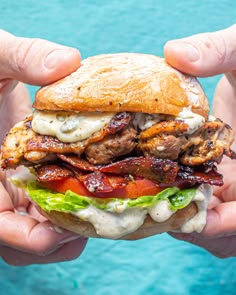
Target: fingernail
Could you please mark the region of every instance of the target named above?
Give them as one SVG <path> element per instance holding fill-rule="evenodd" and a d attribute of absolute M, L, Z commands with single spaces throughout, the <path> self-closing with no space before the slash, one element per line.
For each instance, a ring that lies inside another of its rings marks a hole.
<path fill-rule="evenodd" d="M 70 54 L 70 51 L 68 50 L 62 49 L 58 49 L 49 53 L 45 60 L 44 64 L 48 69 L 52 69 L 56 67 L 62 58 L 66 55 Z"/>
<path fill-rule="evenodd" d="M 176 43 L 178 42 L 175 43 L 175 48 L 183 54 L 184 53 L 189 61 L 191 62 L 195 62 L 200 58 L 200 54 L 198 49 L 196 47 L 189 43 L 180 42 Z"/>

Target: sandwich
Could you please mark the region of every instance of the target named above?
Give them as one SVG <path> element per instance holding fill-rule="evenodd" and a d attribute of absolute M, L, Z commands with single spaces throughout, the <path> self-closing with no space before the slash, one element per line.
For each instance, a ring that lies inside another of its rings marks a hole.
<path fill-rule="evenodd" d="M 209 114 L 209 106 L 205 93 L 196 78 L 178 71 L 167 64 L 164 58 L 152 55 L 133 53 L 117 53 L 100 55 L 86 58 L 75 72 L 60 80 L 39 89 L 36 93 L 32 113 L 23 121 L 16 124 L 5 137 L 1 149 L 1 167 L 5 170 L 24 165 L 29 170 L 28 176 L 19 175 L 11 180 L 17 185 L 25 189 L 30 199 L 53 224 L 76 233 L 82 236 L 113 239 L 135 240 L 165 232 L 177 230 L 184 232 L 201 232 L 205 225 L 207 205 L 212 194 L 212 186 L 223 186 L 223 176 L 216 170 L 224 155 L 235 160 L 236 154 L 230 149 L 235 135 L 230 126 Z"/>

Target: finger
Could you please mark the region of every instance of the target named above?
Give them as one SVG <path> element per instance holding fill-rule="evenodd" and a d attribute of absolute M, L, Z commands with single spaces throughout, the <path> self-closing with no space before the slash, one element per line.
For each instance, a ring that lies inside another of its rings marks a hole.
<path fill-rule="evenodd" d="M 28 215 L 23 215 L 19 213 L 15 212 L 14 205 L 10 197 L 1 184 L 0 185 L 0 244 L 2 245 L 9 246 L 16 249 L 38 255 L 45 255 L 49 253 L 59 245 L 69 240 L 78 238 L 78 236 L 70 232 L 62 230 L 58 231 L 54 229 L 56 228 L 48 221 L 40 222 Z"/>
<path fill-rule="evenodd" d="M 0 199 L 0 212 L 4 207 L 7 210 L 12 210 L 16 208 L 24 207 L 26 212 L 26 210 L 30 202 L 28 197 L 23 189 L 17 187 L 11 182 L 9 178 L 10 178 L 14 175 L 21 175 L 23 179 L 24 172 L 25 174 L 27 169 L 27 168 L 23 167 L 17 167 L 17 169 L 15 170 L 10 170 L 4 171 L 0 169 L 0 182 L 1 180 L 0 190 L 1 194 Z M 5 205 L 4 204 L 9 204 L 5 207 Z M 4 195 L 6 197 L 3 197 L 3 193 Z M 28 174 L 29 176 L 29 171 Z"/>
<path fill-rule="evenodd" d="M 60 247 L 50 254 L 45 256 L 40 256 L 22 252 L 5 246 L 0 247 L 0 255 L 5 262 L 11 265 L 18 266 L 24 266 L 34 264 L 44 264 L 60 262 L 73 260 L 80 256 L 87 242 L 87 238 L 78 238 L 73 241 L 60 246 Z"/>
<path fill-rule="evenodd" d="M 208 209 L 212 209 L 222 203 L 222 200 L 219 198 L 215 196 L 212 196 L 210 200 L 210 203 L 208 205 Z"/>
<path fill-rule="evenodd" d="M 77 69 L 80 64 L 80 54 L 77 49 L 64 46 L 40 39 L 32 39 L 16 37 L 6 32 L 1 30 L 0 35 L 1 44 L 0 49 L 0 79 L 11 78 L 28 84 L 39 85 L 44 85 L 63 77 Z"/>
<path fill-rule="evenodd" d="M 186 38 L 167 42 L 164 48 L 164 54 L 167 62 L 178 69 L 193 75 L 202 77 L 211 76 L 235 70 L 236 68 L 236 24 L 226 29 L 215 32 L 199 34 Z"/>
<path fill-rule="evenodd" d="M 236 251 L 235 247 L 236 243 L 236 236 L 224 237 L 212 239 L 206 239 L 198 234 L 193 233 L 193 234 L 171 233 L 169 233 L 171 236 L 179 240 L 183 240 L 190 243 L 205 249 L 206 250 L 216 256 L 220 258 L 225 258 L 229 257 L 236 256 Z"/>
<path fill-rule="evenodd" d="M 235 114 L 236 106 L 236 91 L 235 93 L 236 85 L 236 78 L 233 74 L 227 73 L 227 75 L 222 77 L 217 86 L 216 89 L 214 97 L 213 106 L 213 114 L 217 117 L 221 118 L 224 122 L 228 123 L 234 130 L 236 133 L 236 118 Z M 236 150 L 236 137 L 231 148 Z"/>
<path fill-rule="evenodd" d="M 216 237 L 222 237 L 229 236 L 235 234 L 236 234 L 236 221 L 235 217 L 236 207 L 236 201 L 230 201 L 226 203 L 222 203 L 210 210 L 208 210 L 206 226 L 201 234 L 202 235 L 209 238 Z"/>
<path fill-rule="evenodd" d="M 0 214 L 0 244 L 14 248 L 21 251 L 30 253 L 41 256 L 44 256 L 50 253 L 61 244 L 62 244 L 68 241 L 77 239 L 78 235 L 73 234 L 69 232 L 60 230 L 60 232 L 56 231 L 50 222 L 47 221 L 43 222 L 39 222 L 33 218 L 27 215 L 23 215 L 13 212 L 6 211 Z"/>
<path fill-rule="evenodd" d="M 1 109 L 0 114 L 1 118 L 0 141 L 1 142 L 9 130 L 15 123 L 20 121 L 28 116 L 32 111 L 29 94 L 26 88 L 23 83 L 18 83 L 14 90 L 7 96 L 1 95 L 0 93 Z M 7 97 L 7 99 L 1 99 L 4 98 Z"/>
<path fill-rule="evenodd" d="M 223 120 L 231 126 L 236 128 L 236 121 L 234 111 L 232 111 L 236 109 L 236 95 L 235 91 L 236 87 L 236 78 L 235 81 L 235 85 L 232 85 L 233 81 L 232 82 L 225 76 L 223 76 L 220 80 L 216 88 L 213 104 L 213 112 L 214 116 L 221 118 Z"/>

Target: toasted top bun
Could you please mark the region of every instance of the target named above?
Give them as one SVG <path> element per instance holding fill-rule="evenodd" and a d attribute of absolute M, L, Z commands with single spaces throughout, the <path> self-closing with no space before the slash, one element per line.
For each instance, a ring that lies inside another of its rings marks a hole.
<path fill-rule="evenodd" d="M 193 202 L 186 207 L 177 211 L 170 218 L 164 222 L 158 223 L 151 219 L 148 214 L 142 226 L 135 231 L 119 238 L 119 239 L 124 240 L 135 240 L 144 238 L 158 234 L 179 229 L 185 222 L 193 217 L 198 211 L 196 204 Z M 69 213 L 65 213 L 56 211 L 52 211 L 49 213 L 42 212 L 53 224 L 78 234 L 82 236 L 89 237 L 103 238 L 96 233 L 95 229 L 91 223 L 83 221 L 76 216 Z"/>
<path fill-rule="evenodd" d="M 192 111 L 207 118 L 209 111 L 209 106 L 205 95 L 201 87 L 196 78 L 182 73 L 168 65 L 163 58 L 152 55 L 133 53 L 120 53 L 116 54 L 107 54 L 90 57 L 82 61 L 81 67 L 77 71 L 66 77 L 50 85 L 41 88 L 36 94 L 35 101 L 33 107 L 39 110 L 55 110 L 78 111 L 85 111 L 92 112 L 96 111 L 111 112 L 120 112 L 122 111 L 167 114 L 176 116 L 181 112 L 183 108 L 191 106 Z"/>

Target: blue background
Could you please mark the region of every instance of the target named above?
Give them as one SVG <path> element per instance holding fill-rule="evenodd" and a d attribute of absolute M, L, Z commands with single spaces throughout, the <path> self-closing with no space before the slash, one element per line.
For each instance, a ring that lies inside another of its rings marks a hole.
<path fill-rule="evenodd" d="M 98 295 L 109 294 L 113 295 L 124 294 L 138 295 L 149 294 L 200 294 L 236 294 L 236 278 L 235 274 L 236 262 L 234 258 L 222 260 L 212 256 L 204 250 L 184 242 L 176 241 L 167 234 L 157 236 L 134 242 L 101 240 L 91 239 L 86 249 L 80 258 L 74 261 L 49 265 L 35 265 L 27 267 L 11 267 L 0 261 L 0 294 L 16 295 L 20 294 L 29 295 L 65 294 Z M 20 36 L 31 37 L 39 37 L 63 44 L 79 48 L 83 58 L 100 53 L 121 52 L 125 51 L 149 53 L 163 55 L 162 51 L 164 43 L 171 39 L 183 37 L 197 33 L 222 29 L 234 23 L 236 15 L 236 6 L 233 0 L 223 0 L 219 1 L 149 0 L 142 1 L 128 0 L 124 1 L 120 0 L 90 0 L 13 1 L 2 1 L 0 3 L 0 27 Z M 212 77 L 200 80 L 211 103 L 214 89 L 219 77 Z M 29 87 L 33 100 L 34 87 Z"/>

